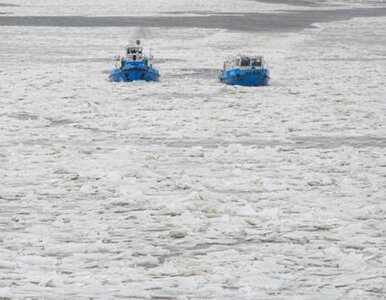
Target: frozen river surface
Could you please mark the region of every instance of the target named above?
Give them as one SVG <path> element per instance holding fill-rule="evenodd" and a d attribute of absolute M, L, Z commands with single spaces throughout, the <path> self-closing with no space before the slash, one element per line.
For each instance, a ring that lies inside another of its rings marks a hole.
<path fill-rule="evenodd" d="M 385 235 L 386 207 L 386 86 L 386 17 L 378 16 L 314 24 L 315 27 L 293 32 L 274 32 L 233 31 L 222 28 L 156 27 L 70 27 L 0 26 L 0 299 L 372 299 L 385 299 L 386 240 Z M 122 51 L 127 41 L 142 37 L 147 49 L 152 48 L 162 77 L 159 83 L 112 84 L 106 80 L 113 65 L 112 57 Z M 225 57 L 236 53 L 243 52 L 263 54 L 269 63 L 272 75 L 271 85 L 264 88 L 231 87 L 220 84 L 215 77 Z M 232 0 L 218 10 L 224 13 L 235 12 L 274 13 L 275 9 L 303 10 L 350 9 L 343 1 L 326 1 L 323 7 L 316 1 L 301 1 L 305 6 L 291 6 L 279 1 L 265 2 Z M 0 5 L 2 15 L 54 15 L 55 9 L 41 1 L 9 1 Z M 99 16 L 105 6 L 92 6 L 90 1 L 55 1 L 64 16 L 73 11 Z M 170 13 L 184 14 L 181 4 L 171 5 L 172 1 L 148 1 L 151 15 Z M 221 1 L 197 1 L 202 6 L 186 7 L 190 14 L 215 11 Z M 346 1 L 358 10 L 383 1 Z M 141 1 L 133 1 L 133 15 L 143 15 Z M 110 9 L 106 15 L 124 15 L 118 6 Z M 194 1 L 175 1 L 191 6 Z"/>

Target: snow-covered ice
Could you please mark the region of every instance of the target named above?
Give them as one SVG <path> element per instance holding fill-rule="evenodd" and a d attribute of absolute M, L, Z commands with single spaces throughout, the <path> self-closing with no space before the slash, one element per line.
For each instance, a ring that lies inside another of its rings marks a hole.
<path fill-rule="evenodd" d="M 342 1 L 332 0 L 296 1 L 275 1 L 225 0 L 197 0 L 193 1 L 189 0 L 132 0 L 128 1 L 124 0 L 104 1 L 82 0 L 57 0 L 53 1 L 37 0 L 6 0 L 2 9 L 3 11 L 10 12 L 14 15 L 45 16 L 71 15 L 82 16 L 141 16 L 178 14 L 191 15 L 206 13 L 207 14 L 231 13 L 271 12 L 273 11 L 294 10 L 325 9 L 334 8 L 338 9 L 350 7 L 365 7 L 384 6 L 384 0 L 346 0 Z M 298 5 L 292 6 L 294 2 L 298 2 Z M 322 3 L 323 6 L 313 5 Z"/>
<path fill-rule="evenodd" d="M 317 24 L 312 28 L 292 33 L 259 33 L 197 28 L 130 28 L 0 27 L 0 298 L 11 299 L 326 299 L 381 299 L 385 298 L 386 254 L 385 222 L 386 218 L 386 122 L 385 82 L 386 74 L 386 16 Z M 146 49 L 152 48 L 162 80 L 158 83 L 113 84 L 107 81 L 108 72 L 113 66 L 112 58 L 131 40 L 143 36 Z M 238 52 L 257 52 L 265 56 L 272 72 L 272 84 L 264 89 L 221 85 L 215 78 L 224 58 Z M 183 1 L 188 7 L 177 5 L 177 1 L 149 1 L 158 7 L 152 14 L 169 12 L 173 10 L 214 11 L 221 1 L 198 1 L 205 7 L 193 6 L 194 1 Z M 282 9 L 282 5 L 232 0 L 223 5 L 221 11 L 238 12 L 261 5 Z M 107 3 L 90 7 L 90 1 L 75 1 L 99 15 Z M 32 1 L 9 1 L 9 3 L 31 5 L 31 15 L 39 10 Z M 137 15 L 145 13 L 141 1 L 134 1 Z M 26 7 L 0 6 L 1 11 L 14 9 L 16 13 Z M 56 0 L 67 14 L 74 8 Z M 355 5 L 369 5 L 369 1 L 350 1 Z M 328 1 L 340 8 L 343 1 Z"/>

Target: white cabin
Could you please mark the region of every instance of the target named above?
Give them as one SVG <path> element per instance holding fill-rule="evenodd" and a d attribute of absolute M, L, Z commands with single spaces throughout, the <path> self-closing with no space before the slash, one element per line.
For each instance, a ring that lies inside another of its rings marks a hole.
<path fill-rule="evenodd" d="M 143 49 L 141 45 L 140 47 L 140 40 L 137 40 L 135 46 L 129 44 L 126 48 L 126 60 L 129 61 L 142 61 L 143 57 Z"/>
<path fill-rule="evenodd" d="M 264 60 L 262 56 L 254 56 L 242 55 L 238 54 L 235 58 L 228 60 L 224 62 L 223 70 L 225 71 L 233 69 L 248 69 L 253 67 L 259 69 L 263 69 L 267 67 L 267 65 Z"/>

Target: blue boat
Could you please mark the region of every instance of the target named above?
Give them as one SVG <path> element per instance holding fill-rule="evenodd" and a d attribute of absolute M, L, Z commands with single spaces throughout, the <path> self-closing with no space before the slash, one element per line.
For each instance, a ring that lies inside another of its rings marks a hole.
<path fill-rule="evenodd" d="M 262 56 L 254 56 L 238 55 L 231 60 L 229 60 L 224 62 L 223 70 L 220 71 L 219 77 L 220 81 L 226 84 L 232 85 L 253 86 L 265 86 L 269 84 L 270 74 L 267 65 L 264 60 Z"/>
<path fill-rule="evenodd" d="M 109 77 L 110 81 L 117 82 L 129 82 L 137 80 L 152 81 L 159 81 L 159 73 L 157 69 L 153 68 L 152 64 L 153 60 L 153 56 L 151 54 L 149 57 L 143 54 L 143 50 L 140 44 L 140 40 L 137 40 L 135 46 L 126 46 L 126 56 L 122 57 L 118 56 L 116 59 L 117 62 L 116 67 L 110 74 Z"/>

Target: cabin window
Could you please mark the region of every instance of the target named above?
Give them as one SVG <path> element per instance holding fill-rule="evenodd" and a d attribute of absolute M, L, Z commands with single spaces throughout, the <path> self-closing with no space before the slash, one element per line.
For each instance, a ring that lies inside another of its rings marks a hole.
<path fill-rule="evenodd" d="M 242 58 L 241 61 L 241 66 L 250 66 L 250 59 L 248 58 Z"/>
<path fill-rule="evenodd" d="M 252 62 L 252 66 L 258 67 L 262 66 L 262 63 L 260 59 L 254 59 Z"/>

